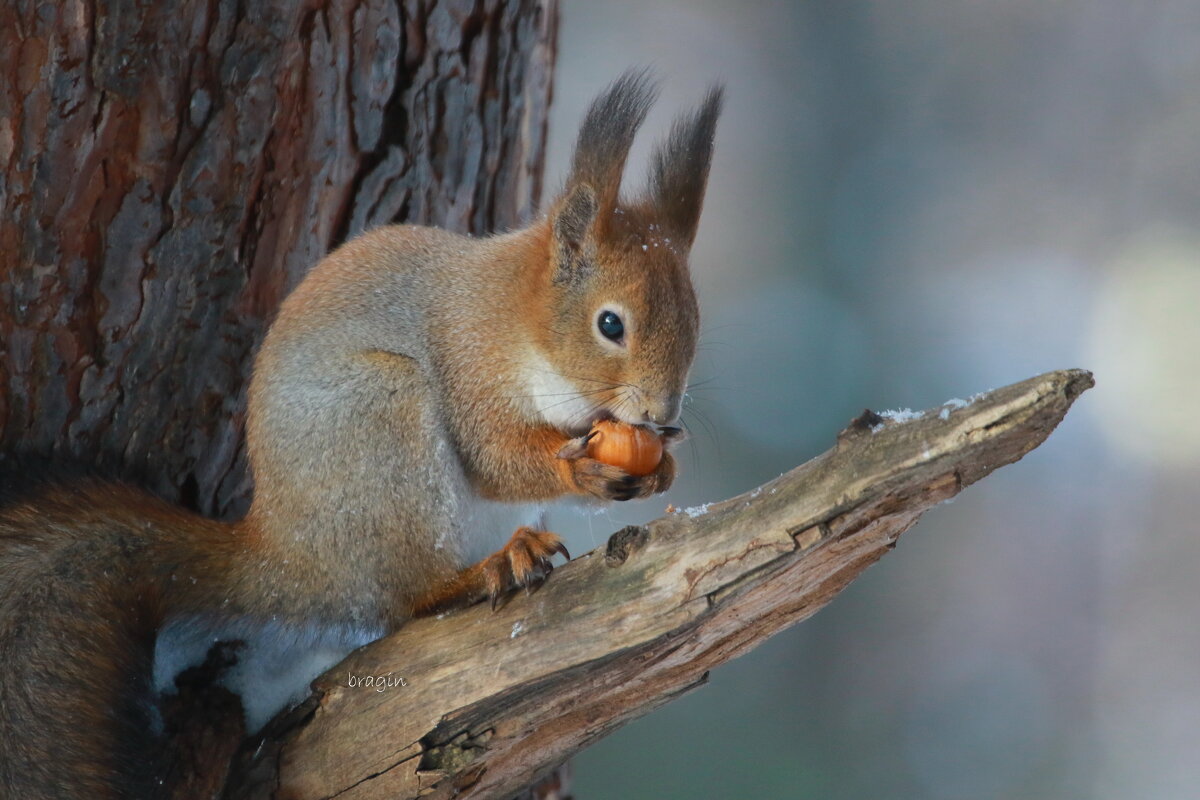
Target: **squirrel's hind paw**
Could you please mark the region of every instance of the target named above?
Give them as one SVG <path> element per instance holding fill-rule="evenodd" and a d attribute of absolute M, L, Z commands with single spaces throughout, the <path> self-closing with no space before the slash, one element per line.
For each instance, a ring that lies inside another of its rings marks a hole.
<path fill-rule="evenodd" d="M 494 554 L 464 569 L 450 580 L 413 603 L 413 616 L 428 616 L 472 604 L 486 597 L 494 610 L 503 606 L 516 589 L 524 588 L 530 595 L 543 585 L 553 568 L 551 559 L 556 552 L 569 560 L 570 556 L 558 535 L 522 526 L 517 529 L 507 544 Z"/>
<path fill-rule="evenodd" d="M 504 548 L 483 561 L 481 565 L 487 595 L 493 610 L 503 607 L 515 589 L 524 588 L 528 594 L 532 594 L 543 585 L 553 569 L 551 559 L 557 552 L 569 560 L 570 556 L 560 537 L 555 534 L 523 526 L 518 528 Z"/>

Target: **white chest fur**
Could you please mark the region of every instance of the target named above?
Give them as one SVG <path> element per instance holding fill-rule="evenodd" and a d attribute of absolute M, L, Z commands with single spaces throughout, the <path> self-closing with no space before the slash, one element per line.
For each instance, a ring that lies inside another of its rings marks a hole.
<path fill-rule="evenodd" d="M 598 398 L 591 391 L 583 392 L 569 379 L 561 374 L 540 354 L 531 350 L 525 361 L 525 385 L 531 411 L 550 425 L 563 430 L 573 429 L 585 424 L 588 418 L 598 407 Z"/>

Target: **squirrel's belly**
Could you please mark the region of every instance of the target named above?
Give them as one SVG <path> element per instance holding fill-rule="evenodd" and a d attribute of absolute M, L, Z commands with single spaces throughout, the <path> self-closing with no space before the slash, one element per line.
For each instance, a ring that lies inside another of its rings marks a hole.
<path fill-rule="evenodd" d="M 528 526 L 540 529 L 544 526 L 544 506 L 540 504 L 522 503 L 507 503 L 484 499 L 471 492 L 461 499 L 462 512 L 460 528 L 461 556 L 465 565 L 475 563 L 500 549 L 518 527 Z"/>
<path fill-rule="evenodd" d="M 174 679 L 184 669 L 202 663 L 213 645 L 219 641 L 243 641 L 245 645 L 236 651 L 237 663 L 226 672 L 220 683 L 240 697 L 244 711 L 247 733 L 253 733 L 280 711 L 307 697 L 310 682 L 354 650 L 382 636 L 384 630 L 342 625 L 292 624 L 273 622 L 226 621 L 215 625 L 198 618 L 186 618 L 169 622 L 159 633 L 155 646 L 153 677 L 155 691 L 160 694 L 175 692 Z"/>

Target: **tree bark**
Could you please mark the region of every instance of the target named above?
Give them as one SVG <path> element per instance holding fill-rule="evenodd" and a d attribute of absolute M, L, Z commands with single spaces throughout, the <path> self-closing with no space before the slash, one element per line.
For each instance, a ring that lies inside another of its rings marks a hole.
<path fill-rule="evenodd" d="M 630 526 L 612 535 L 606 546 L 557 569 L 544 588 L 531 597 L 519 595 L 497 613 L 482 605 L 443 618 L 412 621 L 397 633 L 356 652 L 316 682 L 313 696 L 249 741 L 232 774 L 227 799 L 357 800 L 460 797 L 501 798 L 540 776 L 587 744 L 706 681 L 709 670 L 812 614 L 892 546 L 925 510 L 944 501 L 998 467 L 1014 462 L 1043 441 L 1093 379 L 1084 371 L 1053 372 L 901 421 L 865 412 L 840 434 L 833 450 L 763 486 L 721 503 L 669 513 L 646 526 Z"/>
<path fill-rule="evenodd" d="M 0 4 L 0 454 L 0 472 L 11 473 L 32 459 L 83 464 L 100 475 L 128 479 L 209 516 L 236 517 L 247 507 L 250 488 L 243 457 L 243 419 L 251 356 L 281 299 L 313 263 L 344 238 L 377 224 L 403 220 L 480 233 L 516 225 L 530 216 L 539 198 L 557 21 L 557 0 L 178 0 L 174 2 L 16 2 Z"/>

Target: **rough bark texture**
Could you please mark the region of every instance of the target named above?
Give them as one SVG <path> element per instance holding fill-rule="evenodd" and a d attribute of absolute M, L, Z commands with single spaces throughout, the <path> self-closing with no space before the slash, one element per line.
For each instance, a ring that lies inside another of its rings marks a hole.
<path fill-rule="evenodd" d="M 104 475 L 129 478 L 206 514 L 229 517 L 244 511 L 250 491 L 242 456 L 242 416 L 251 355 L 280 300 L 307 269 L 335 244 L 365 228 L 390 221 L 433 223 L 459 231 L 483 232 L 512 226 L 529 217 L 539 196 L 556 28 L 557 0 L 203 0 L 40 3 L 18 0 L 0 5 L 0 451 L 10 464 L 16 454 L 84 464 Z"/>
<path fill-rule="evenodd" d="M 461 797 L 500 798 L 538 777 L 588 743 L 705 681 L 708 670 L 813 613 L 890 548 L 923 511 L 1037 446 L 1056 426 L 1077 396 L 1093 384 L 1089 372 L 1059 371 L 929 411 L 912 421 L 889 421 L 867 411 L 839 435 L 834 449 L 762 487 L 710 507 L 671 512 L 646 526 L 621 529 L 606 545 L 558 570 L 536 596 L 518 596 L 497 613 L 482 605 L 439 619 L 422 619 L 352 655 L 316 683 L 314 696 L 246 744 L 226 797 L 352 800 Z M 384 687 L 357 685 L 367 676 L 383 676 Z"/>

